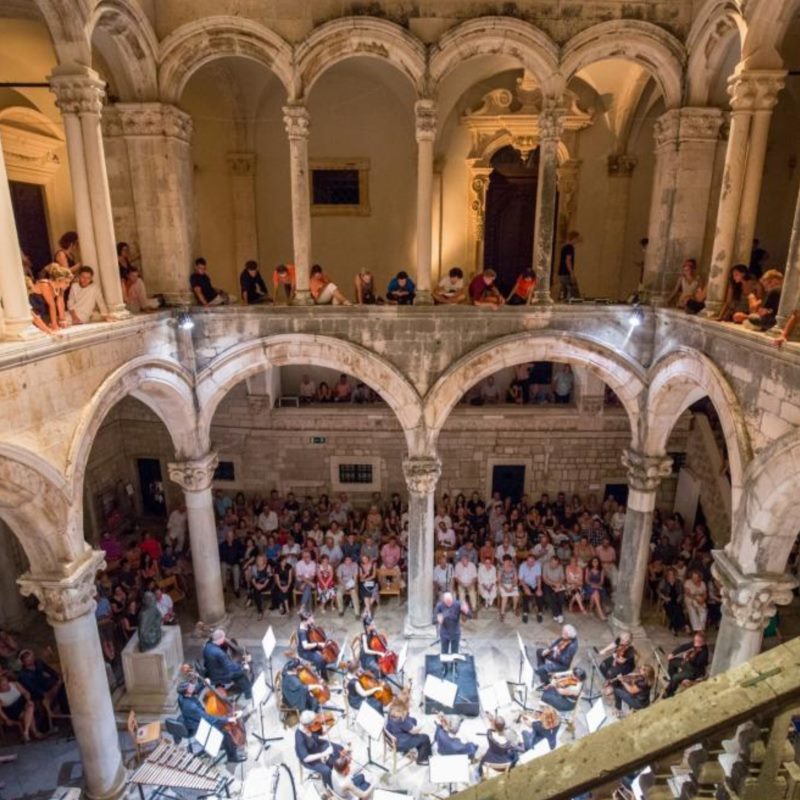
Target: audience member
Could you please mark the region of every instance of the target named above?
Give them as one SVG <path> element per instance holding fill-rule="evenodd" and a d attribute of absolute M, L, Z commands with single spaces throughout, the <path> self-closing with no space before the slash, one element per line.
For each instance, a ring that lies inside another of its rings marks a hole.
<path fill-rule="evenodd" d="M 288 264 L 280 264 L 274 269 L 272 279 L 274 299 L 276 303 L 282 299 L 288 304 L 294 300 L 296 289 L 296 271 L 294 265 Z"/>
<path fill-rule="evenodd" d="M 190 285 L 197 303 L 205 307 L 226 304 L 230 301 L 226 293 L 213 287 L 211 280 L 207 272 L 207 260 L 201 256 L 195 259 L 194 271 L 190 277 Z"/>
<path fill-rule="evenodd" d="M 414 282 L 405 271 L 400 271 L 390 281 L 387 288 L 387 302 L 391 304 L 402 305 L 411 305 L 414 301 L 416 289 Z"/>
<path fill-rule="evenodd" d="M 126 278 L 123 284 L 123 298 L 127 308 L 132 313 L 139 313 L 147 311 L 155 310 L 159 307 L 159 303 L 158 299 L 148 297 L 145 284 L 140 274 L 139 267 L 132 265 L 127 269 Z"/>
<path fill-rule="evenodd" d="M 464 283 L 463 271 L 458 267 L 454 267 L 449 270 L 447 275 L 442 277 L 433 292 L 433 296 L 435 304 L 454 304 L 463 303 L 466 298 Z"/>
<path fill-rule="evenodd" d="M 252 260 L 248 260 L 239 276 L 241 298 L 243 305 L 253 305 L 271 303 L 271 301 L 266 284 L 259 270 L 258 262 Z"/>
<path fill-rule="evenodd" d="M 511 291 L 506 299 L 506 303 L 510 305 L 526 305 L 530 304 L 537 284 L 537 280 L 532 269 L 525 269 L 517 278 Z"/>
<path fill-rule="evenodd" d="M 58 243 L 59 247 L 54 254 L 54 262 L 63 268 L 69 269 L 73 276 L 74 276 L 82 265 L 79 259 L 79 239 L 78 234 L 74 231 L 66 231 L 60 238 Z"/>
<path fill-rule="evenodd" d="M 110 320 L 109 312 L 99 285 L 93 282 L 94 272 L 91 267 L 84 265 L 76 270 L 77 278 L 71 285 L 67 306 L 73 324 L 82 324 L 90 321 L 94 311 L 98 310 L 106 321 Z"/>
<path fill-rule="evenodd" d="M 501 294 L 495 285 L 496 275 L 494 269 L 485 269 L 476 275 L 470 282 L 468 291 L 470 299 L 473 305 L 481 307 L 488 307 L 495 310 L 504 304 L 504 300 Z"/>
<path fill-rule="evenodd" d="M 750 302 L 750 313 L 745 321 L 745 325 L 761 331 L 766 331 L 773 327 L 776 323 L 783 283 L 783 274 L 777 270 L 772 269 L 765 272 L 761 277 L 760 282 L 763 289 L 763 300 L 753 296 Z"/>
<path fill-rule="evenodd" d="M 373 305 L 381 302 L 380 298 L 375 294 L 374 277 L 371 271 L 366 269 L 361 269 L 356 275 L 354 280 L 356 303 L 360 305 Z"/>
<path fill-rule="evenodd" d="M 567 235 L 565 244 L 561 248 L 559 256 L 559 264 L 557 273 L 559 282 L 559 301 L 566 301 L 580 297 L 575 268 L 576 245 L 581 243 L 580 233 L 576 231 L 570 231 Z"/>
<path fill-rule="evenodd" d="M 311 269 L 309 281 L 309 288 L 312 298 L 317 305 L 351 305 L 351 302 L 342 294 L 337 285 L 330 281 L 324 273 L 322 267 L 318 264 L 314 264 Z"/>

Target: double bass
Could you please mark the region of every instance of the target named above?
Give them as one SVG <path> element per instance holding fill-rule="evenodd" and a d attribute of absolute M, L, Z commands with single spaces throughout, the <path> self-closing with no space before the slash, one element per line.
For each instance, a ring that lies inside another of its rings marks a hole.
<path fill-rule="evenodd" d="M 315 643 L 324 644 L 318 649 L 326 665 L 330 664 L 334 664 L 338 662 L 340 651 L 339 645 L 334 641 L 327 638 L 324 630 L 318 626 L 313 625 L 308 628 L 308 640 Z"/>
<path fill-rule="evenodd" d="M 369 642 L 370 649 L 382 653 L 377 659 L 379 668 L 382 674 L 387 676 L 395 674 L 397 670 L 398 660 L 397 654 L 393 651 L 389 650 L 386 638 L 378 632 L 375 632 L 370 635 Z"/>
<path fill-rule="evenodd" d="M 224 725 L 223 729 L 231 738 L 236 747 L 240 749 L 246 746 L 247 736 L 243 717 L 238 717 L 235 707 L 228 698 L 224 689 L 218 689 L 212 686 L 210 681 L 206 680 L 205 683 L 209 690 L 204 701 L 204 705 L 206 712 L 214 716 L 227 717 L 237 716 L 235 720 Z"/>
<path fill-rule="evenodd" d="M 310 690 L 312 695 L 319 703 L 323 705 L 329 701 L 331 697 L 330 690 L 323 679 L 308 665 L 302 664 L 297 670 L 297 676 L 302 683 L 307 686 L 317 684 L 322 688 L 315 688 Z"/>

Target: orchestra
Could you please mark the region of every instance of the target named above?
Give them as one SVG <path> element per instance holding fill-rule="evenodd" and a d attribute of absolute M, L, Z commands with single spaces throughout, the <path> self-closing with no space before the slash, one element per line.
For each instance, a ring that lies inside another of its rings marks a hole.
<path fill-rule="evenodd" d="M 415 718 L 410 715 L 409 708 L 409 698 L 407 694 L 401 693 L 393 701 L 389 708 L 386 731 L 395 738 L 397 752 L 406 753 L 413 749 L 417 751 L 416 765 L 428 765 L 432 751 L 432 744 L 430 736 L 423 733 Z"/>
<path fill-rule="evenodd" d="M 457 715 L 450 715 L 438 714 L 436 721 L 436 728 L 434 740 L 439 755 L 467 755 L 472 762 L 476 759 L 478 745 L 473 742 L 465 742 L 457 736 L 461 723 L 461 717 Z"/>
<path fill-rule="evenodd" d="M 244 653 L 237 645 L 226 638 L 225 631 L 217 628 L 203 647 L 203 661 L 206 674 L 211 683 L 218 687 L 225 687 L 232 686 L 248 700 L 252 700 L 252 688 L 247 661 Z M 233 657 L 232 653 L 237 654 L 241 660 Z"/>
<path fill-rule="evenodd" d="M 626 631 L 606 647 L 597 652 L 599 656 L 608 656 L 599 664 L 599 671 L 608 682 L 621 675 L 627 675 L 633 671 L 636 660 L 636 651 L 632 643 L 631 633 Z"/>
<path fill-rule="evenodd" d="M 316 712 L 320 709 L 321 704 L 330 699 L 330 693 L 323 678 L 315 673 L 309 666 L 305 665 L 297 658 L 290 658 L 284 666 L 281 672 L 281 688 L 282 698 L 285 705 L 299 712 L 308 710 Z"/>
<path fill-rule="evenodd" d="M 562 635 L 546 648 L 540 648 L 536 650 L 536 672 L 541 684 L 547 684 L 551 675 L 555 673 L 562 672 L 569 669 L 577 652 L 578 646 L 577 632 L 574 626 L 567 624 L 562 627 Z"/>
<path fill-rule="evenodd" d="M 709 653 L 704 634 L 700 632 L 695 632 L 692 642 L 680 646 L 667 656 L 669 681 L 664 691 L 664 698 L 672 697 L 685 682 L 692 682 L 704 677 L 709 663 Z"/>
<path fill-rule="evenodd" d="M 551 750 L 555 749 L 557 745 L 557 737 L 561 723 L 560 717 L 557 711 L 550 706 L 546 706 L 533 714 L 525 713 L 518 718 L 518 722 L 524 723 L 528 728 L 522 730 L 523 749 L 527 751 L 533 749 L 541 741 L 546 740 Z"/>

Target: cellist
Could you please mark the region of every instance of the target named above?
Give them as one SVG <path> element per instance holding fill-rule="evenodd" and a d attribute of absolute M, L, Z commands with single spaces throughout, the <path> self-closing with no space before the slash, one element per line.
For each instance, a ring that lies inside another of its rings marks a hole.
<path fill-rule="evenodd" d="M 362 669 L 371 672 L 378 680 L 381 676 L 381 671 L 379 665 L 378 660 L 386 651 L 382 650 L 373 649 L 372 644 L 374 639 L 379 635 L 373 619 L 369 614 L 365 614 L 363 618 L 364 631 L 361 636 L 361 650 L 359 659 Z"/>
<path fill-rule="evenodd" d="M 240 752 L 229 733 L 225 729 L 226 725 L 237 721 L 241 715 L 241 711 L 229 717 L 211 715 L 207 712 L 201 700 L 198 696 L 198 688 L 202 685 L 191 675 L 188 680 L 183 680 L 178 686 L 178 703 L 182 720 L 190 737 L 195 735 L 202 719 L 218 729 L 223 733 L 223 746 L 229 762 L 242 762 L 247 760 L 246 752 Z"/>
<path fill-rule="evenodd" d="M 348 663 L 347 668 L 346 687 L 348 703 L 351 708 L 359 709 L 364 701 L 383 717 L 384 713 L 383 704 L 374 696 L 381 691 L 381 686 L 377 685 L 371 689 L 364 688 L 359 679 L 361 672 L 361 668 L 358 662 L 354 660 Z"/>
<path fill-rule="evenodd" d="M 311 612 L 302 609 L 299 614 L 300 622 L 297 633 L 297 637 L 298 657 L 303 660 L 313 665 L 315 669 L 321 676 L 327 682 L 327 665 L 320 651 L 325 646 L 325 642 L 319 642 L 311 641 L 309 634 L 309 629 L 315 625 L 315 620 Z"/>
<path fill-rule="evenodd" d="M 322 685 L 304 684 L 298 676 L 298 671 L 304 666 L 297 658 L 290 658 L 283 667 L 281 675 L 281 691 L 284 703 L 300 712 L 307 710 L 315 712 L 319 710 L 320 704 L 312 694 L 312 690 L 316 688 L 322 689 Z"/>

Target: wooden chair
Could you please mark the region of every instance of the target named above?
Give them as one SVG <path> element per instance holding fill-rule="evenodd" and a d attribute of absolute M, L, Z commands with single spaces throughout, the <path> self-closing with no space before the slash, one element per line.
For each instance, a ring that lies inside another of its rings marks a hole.
<path fill-rule="evenodd" d="M 180 602 L 184 600 L 186 596 L 184 591 L 179 587 L 176 575 L 171 575 L 160 580 L 158 584 L 160 589 L 171 597 L 173 603 L 177 605 Z"/>
<path fill-rule="evenodd" d="M 282 673 L 279 671 L 274 680 L 274 693 L 276 700 L 276 706 L 279 718 L 285 729 L 289 727 L 288 722 L 290 715 L 297 715 L 296 709 L 286 705 L 282 692 Z"/>
<path fill-rule="evenodd" d="M 134 745 L 136 762 L 137 764 L 141 763 L 146 752 L 153 749 L 162 739 L 161 723 L 156 721 L 139 726 L 135 712 L 132 709 L 129 713 L 127 721 L 127 729 Z"/>
<path fill-rule="evenodd" d="M 379 586 L 379 596 L 395 596 L 399 598 L 402 594 L 403 589 L 402 574 L 399 567 L 391 568 L 380 567 L 377 571 L 378 582 Z"/>
<path fill-rule="evenodd" d="M 501 775 L 507 775 L 510 771 L 512 766 L 511 762 L 503 763 L 497 763 L 485 762 L 481 767 L 481 776 L 484 778 L 489 778 Z"/>
<path fill-rule="evenodd" d="M 396 737 L 384 728 L 383 733 L 383 760 L 387 761 L 387 754 L 391 752 L 392 760 L 392 767 L 391 774 L 396 775 L 398 768 L 398 754 Z M 411 755 L 417 751 L 413 748 L 403 754 L 403 759 L 408 759 L 408 763 L 401 766 L 408 766 L 415 757 Z"/>

